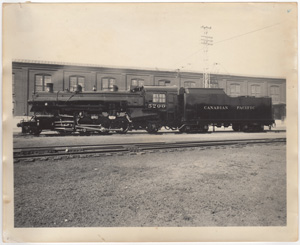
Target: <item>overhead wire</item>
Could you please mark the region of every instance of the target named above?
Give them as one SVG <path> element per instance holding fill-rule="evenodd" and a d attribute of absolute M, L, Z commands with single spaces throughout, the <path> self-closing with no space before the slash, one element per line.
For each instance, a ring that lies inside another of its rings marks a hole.
<path fill-rule="evenodd" d="M 283 22 L 280 22 L 267 26 L 251 31 L 247 32 L 242 34 L 236 35 L 232 37 L 215 42 L 212 44 L 217 44 L 227 41 L 244 36 L 252 33 L 256 32 L 273 27 L 274 26 L 281 24 Z M 205 48 L 202 48 L 194 52 L 185 58 L 175 64 L 174 66 L 180 63 L 185 60 L 186 60 L 195 55 L 204 49 Z M 183 65 L 182 68 L 184 67 Z"/>
<path fill-rule="evenodd" d="M 245 33 L 231 37 L 231 38 L 224 39 L 220 41 L 213 43 L 216 44 L 226 41 L 230 40 L 243 36 L 259 31 L 270 28 L 271 27 L 281 24 L 282 23 L 278 23 L 268 26 L 258 29 Z"/>

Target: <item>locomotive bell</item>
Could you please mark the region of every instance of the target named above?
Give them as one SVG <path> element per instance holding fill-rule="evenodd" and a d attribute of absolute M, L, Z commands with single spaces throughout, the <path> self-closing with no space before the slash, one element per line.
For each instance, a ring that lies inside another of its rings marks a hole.
<path fill-rule="evenodd" d="M 53 83 L 46 83 L 46 91 L 50 93 L 53 93 Z"/>

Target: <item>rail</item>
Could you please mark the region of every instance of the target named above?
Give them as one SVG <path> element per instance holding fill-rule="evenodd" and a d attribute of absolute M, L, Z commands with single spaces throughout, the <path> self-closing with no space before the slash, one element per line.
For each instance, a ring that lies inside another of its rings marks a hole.
<path fill-rule="evenodd" d="M 14 156 L 14 160 L 21 159 L 32 158 L 30 159 L 40 158 L 44 158 L 64 156 L 88 155 L 91 156 L 98 154 L 115 153 L 121 153 L 144 152 L 156 150 L 181 149 L 187 148 L 221 146 L 238 145 L 261 144 L 270 144 L 279 142 L 284 143 L 286 142 L 286 138 L 274 138 L 272 139 L 247 139 L 233 140 L 211 141 L 195 141 L 173 142 L 158 142 L 140 143 L 118 144 L 108 144 L 86 145 L 59 146 L 49 147 L 34 147 L 14 148 L 13 154 Z"/>

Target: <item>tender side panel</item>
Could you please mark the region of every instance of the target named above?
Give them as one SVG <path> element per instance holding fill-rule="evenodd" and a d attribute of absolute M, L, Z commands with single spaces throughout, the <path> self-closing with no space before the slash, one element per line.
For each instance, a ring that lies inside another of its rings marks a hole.
<path fill-rule="evenodd" d="M 271 98 L 238 97 L 230 97 L 221 90 L 219 89 L 188 89 L 184 95 L 179 95 L 179 102 L 184 103 L 183 108 L 183 121 L 193 124 L 201 123 L 208 124 L 217 123 L 215 124 L 225 123 L 229 124 L 234 123 L 248 123 L 258 122 L 267 125 L 272 124 L 273 121 L 272 116 Z"/>

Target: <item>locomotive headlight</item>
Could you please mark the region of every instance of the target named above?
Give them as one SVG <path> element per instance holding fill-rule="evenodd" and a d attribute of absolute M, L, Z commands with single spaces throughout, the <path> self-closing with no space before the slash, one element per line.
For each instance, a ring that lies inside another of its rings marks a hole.
<path fill-rule="evenodd" d="M 48 106 L 48 103 L 46 101 L 45 106 Z"/>

